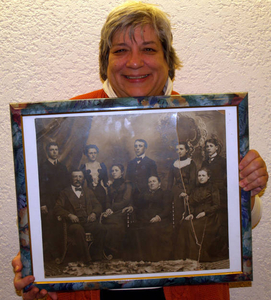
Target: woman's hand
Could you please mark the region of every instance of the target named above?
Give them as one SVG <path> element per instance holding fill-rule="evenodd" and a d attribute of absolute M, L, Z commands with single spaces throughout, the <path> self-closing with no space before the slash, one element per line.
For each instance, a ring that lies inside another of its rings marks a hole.
<path fill-rule="evenodd" d="M 190 221 L 188 220 L 193 220 L 194 216 L 191 214 L 189 214 L 186 218 L 185 216 L 185 220 Z"/>
<path fill-rule="evenodd" d="M 123 208 L 122 213 L 132 213 L 133 211 L 133 207 L 132 206 L 128 206 L 128 207 Z"/>
<path fill-rule="evenodd" d="M 113 214 L 113 210 L 109 208 L 109 209 L 106 210 L 107 217 L 108 216 L 110 215 Z"/>
<path fill-rule="evenodd" d="M 24 288 L 30 284 L 34 282 L 35 279 L 34 276 L 27 276 L 23 278 L 22 277 L 21 271 L 23 266 L 21 262 L 20 253 L 18 253 L 16 257 L 12 260 L 12 264 L 14 271 L 15 275 L 14 278 L 14 286 L 18 295 L 22 290 Z M 24 293 L 23 294 L 23 299 L 26 300 L 30 300 L 42 298 L 46 296 L 48 292 L 44 289 L 40 290 L 36 287 L 32 286 L 28 292 Z M 55 292 L 53 292 L 48 293 L 53 300 L 57 300 L 57 295 Z"/>
<path fill-rule="evenodd" d="M 241 161 L 239 165 L 240 175 L 239 173 L 240 178 L 239 185 L 246 191 L 251 191 L 251 196 L 255 196 L 257 194 L 265 188 L 269 177 L 267 170 L 266 164 L 257 151 L 253 150 L 250 150 Z"/>
<path fill-rule="evenodd" d="M 113 212 L 110 208 L 108 209 L 104 212 L 103 212 L 101 216 L 105 218 L 106 218 L 110 215 L 114 213 Z"/>
<path fill-rule="evenodd" d="M 157 215 L 151 219 L 150 222 L 151 223 L 161 222 L 161 219 L 159 215 Z"/>
<path fill-rule="evenodd" d="M 196 219 L 199 219 L 205 216 L 205 212 L 200 212 L 196 217 Z"/>
<path fill-rule="evenodd" d="M 109 180 L 107 183 L 107 185 L 108 187 L 112 185 L 113 183 L 113 181 Z"/>

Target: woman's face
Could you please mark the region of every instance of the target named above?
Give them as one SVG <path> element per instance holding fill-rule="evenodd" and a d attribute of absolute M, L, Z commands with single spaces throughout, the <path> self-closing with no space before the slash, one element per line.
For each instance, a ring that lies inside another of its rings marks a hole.
<path fill-rule="evenodd" d="M 186 156 L 188 152 L 188 151 L 185 147 L 185 145 L 181 144 L 179 145 L 177 145 L 176 148 L 176 152 L 179 156 L 181 158 Z"/>
<path fill-rule="evenodd" d="M 208 155 L 211 156 L 215 153 L 217 152 L 218 148 L 218 146 L 216 146 L 212 143 L 208 142 L 207 141 L 206 146 L 205 148 Z"/>
<path fill-rule="evenodd" d="M 113 166 L 111 170 L 111 173 L 114 180 L 117 179 L 121 178 L 123 174 L 119 167 L 117 166 Z"/>
<path fill-rule="evenodd" d="M 198 173 L 198 180 L 200 184 L 202 184 L 206 183 L 209 179 L 210 178 L 205 170 L 200 170 Z"/>
<path fill-rule="evenodd" d="M 93 162 L 96 161 L 97 155 L 97 150 L 95 148 L 92 148 L 88 149 L 87 155 L 89 159 L 89 161 Z"/>
<path fill-rule="evenodd" d="M 146 25 L 143 29 L 142 35 L 140 26 L 134 30 L 134 38 L 130 39 L 129 34 L 129 27 L 124 33 L 123 31 L 115 33 L 112 39 L 112 46 L 109 53 L 107 76 L 112 87 L 118 97 L 156 96 L 163 94 L 163 89 L 167 80 L 169 68 L 164 56 L 162 45 L 154 30 L 150 25 Z"/>
<path fill-rule="evenodd" d="M 148 185 L 150 190 L 153 191 L 154 191 L 160 188 L 160 184 L 161 185 L 157 177 L 153 176 L 149 178 L 148 181 Z"/>

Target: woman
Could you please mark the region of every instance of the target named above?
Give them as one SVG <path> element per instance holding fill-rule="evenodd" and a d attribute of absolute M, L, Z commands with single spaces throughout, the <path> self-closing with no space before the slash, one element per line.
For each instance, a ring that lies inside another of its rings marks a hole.
<path fill-rule="evenodd" d="M 84 99 L 97 98 L 120 97 L 131 96 L 129 97 L 146 96 L 166 95 L 177 94 L 173 89 L 173 85 L 172 81 L 175 75 L 175 70 L 180 68 L 181 64 L 172 45 L 173 39 L 170 23 L 166 15 L 154 5 L 142 3 L 126 2 L 113 10 L 108 16 L 101 33 L 99 61 L 100 63 L 100 76 L 104 82 L 103 89 L 79 96 L 72 99 Z M 241 181 L 240 186 L 247 190 L 252 190 L 252 196 L 254 196 L 262 190 L 267 184 L 268 176 L 265 163 L 257 152 L 252 150 L 245 157 L 239 165 Z M 209 299 L 210 293 L 214 294 L 213 290 L 224 299 L 228 299 L 229 295 L 228 284 L 200 286 L 202 299 Z M 21 279 L 21 271 L 22 266 L 19 255 L 13 261 L 13 265 L 15 272 L 15 287 L 18 291 L 35 280 L 32 275 Z M 186 286 L 182 287 L 171 287 L 163 288 L 167 297 L 173 297 L 173 294 L 179 294 L 185 291 L 190 295 L 194 295 L 195 287 L 191 286 Z M 45 290 L 40 291 L 35 287 L 29 292 L 24 294 L 25 299 L 36 299 L 47 294 Z M 70 294 L 66 293 L 61 293 L 53 294 L 54 299 L 64 297 L 68 299 L 73 296 L 79 299 L 80 295 L 85 295 L 89 292 L 76 292 Z M 93 291 L 89 293 L 89 297 L 99 297 L 99 292 Z M 160 295 L 160 299 L 164 299 L 164 295 Z M 117 298 L 121 300 L 119 292 Z M 252 201 L 252 208 L 254 205 L 254 201 Z M 155 299 L 159 299 L 157 295 Z"/>
<path fill-rule="evenodd" d="M 173 162 L 170 168 L 168 179 L 168 185 L 167 189 L 172 190 L 174 197 L 174 222 L 177 227 L 182 219 L 184 213 L 186 209 L 185 203 L 185 199 L 181 195 L 184 191 L 188 196 L 196 185 L 196 165 L 194 161 L 190 157 L 190 149 L 187 142 L 180 142 L 176 147 L 176 153 L 178 154 L 179 158 Z"/>
<path fill-rule="evenodd" d="M 104 163 L 100 163 L 96 160 L 99 152 L 99 148 L 95 145 L 90 144 L 85 147 L 84 153 L 88 160 L 88 162 L 80 166 L 80 170 L 82 170 L 87 183 L 88 188 L 90 188 L 94 193 L 97 199 L 102 206 L 103 212 L 106 207 L 106 194 L 105 187 L 107 187 L 108 177 L 107 173 L 107 169 Z"/>
<path fill-rule="evenodd" d="M 179 240 L 185 240 L 185 254 L 186 258 L 202 261 L 208 261 L 221 260 L 220 254 L 220 246 L 218 243 L 218 231 L 219 221 L 218 214 L 220 206 L 220 197 L 218 188 L 210 182 L 210 171 L 205 168 L 201 168 L 198 172 L 198 184 L 192 192 L 190 196 L 188 196 L 188 214 L 184 220 L 184 226 L 182 231 L 179 236 Z"/>
<path fill-rule="evenodd" d="M 123 178 L 124 172 L 124 166 L 120 164 L 116 164 L 111 167 L 111 174 L 113 178 L 113 182 L 109 185 L 108 190 L 108 195 L 106 203 L 106 210 L 102 213 L 101 220 L 107 230 L 107 233 L 105 239 L 105 245 L 107 254 L 111 254 L 115 258 L 122 258 L 122 250 L 127 224 L 127 216 L 126 212 L 131 204 L 131 199 L 132 189 L 131 184 L 125 182 L 125 179 Z"/>
<path fill-rule="evenodd" d="M 133 203 L 135 217 L 135 221 L 131 229 L 131 241 L 135 242 L 136 255 L 133 260 L 156 261 L 166 260 L 170 259 L 171 245 L 171 232 L 172 228 L 171 215 L 171 208 L 172 198 L 170 192 L 166 192 L 161 189 L 161 182 L 159 177 L 155 176 L 148 177 L 148 186 L 149 190 L 140 194 L 138 198 Z"/>

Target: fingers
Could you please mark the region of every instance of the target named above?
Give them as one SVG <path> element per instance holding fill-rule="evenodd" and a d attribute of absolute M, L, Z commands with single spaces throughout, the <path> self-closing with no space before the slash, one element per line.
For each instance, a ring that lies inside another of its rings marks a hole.
<path fill-rule="evenodd" d="M 201 218 L 205 216 L 205 212 L 203 212 L 199 213 L 196 217 L 196 219 L 197 219 Z"/>
<path fill-rule="evenodd" d="M 261 157 L 258 152 L 254 150 L 250 150 L 247 154 L 242 160 L 239 165 L 240 174 L 240 178 L 244 178 L 246 177 L 253 172 L 257 170 L 261 170 L 267 173 L 266 166 L 264 161 Z"/>
<path fill-rule="evenodd" d="M 14 286 L 16 290 L 20 290 L 24 288 L 28 285 L 34 282 L 34 276 L 27 276 L 23 278 L 22 279 L 22 275 L 21 272 L 17 272 L 15 273 L 14 282 Z"/>
<path fill-rule="evenodd" d="M 127 212 L 128 213 L 132 213 L 133 211 L 133 207 L 131 206 L 127 206 L 129 207 L 125 207 L 122 211 L 123 213 Z"/>
<path fill-rule="evenodd" d="M 36 287 L 33 286 L 30 291 L 27 291 L 29 292 L 23 294 L 23 299 L 25 300 L 29 300 L 38 299 L 42 298 L 46 296 L 47 292 L 45 289 L 41 290 L 40 290 Z"/>
<path fill-rule="evenodd" d="M 20 251 L 17 255 L 17 256 L 14 257 L 12 261 L 12 265 L 14 270 L 14 272 L 18 272 L 21 271 L 23 266 L 22 265 L 20 255 Z"/>
<path fill-rule="evenodd" d="M 16 290 L 20 290 L 24 288 L 28 285 L 34 282 L 34 278 L 33 276 L 29 276 L 22 278 L 22 275 L 20 271 L 22 270 L 22 266 L 20 254 L 19 252 L 16 257 L 12 260 L 12 265 L 15 273 L 14 280 L 14 286 Z"/>
<path fill-rule="evenodd" d="M 239 165 L 240 175 L 240 180 L 239 185 L 246 191 L 252 191 L 252 196 L 253 196 L 260 192 L 266 186 L 268 179 L 268 174 L 265 162 L 264 161 L 261 157 L 258 152 L 254 150 L 250 150 L 247 154 L 242 160 Z"/>
<path fill-rule="evenodd" d="M 185 220 L 189 220 L 193 219 L 193 215 L 192 214 L 188 215 L 185 219 Z"/>
<path fill-rule="evenodd" d="M 241 187 L 246 191 L 254 190 L 255 189 L 260 190 L 257 192 L 260 192 L 266 185 L 268 179 L 268 175 L 265 169 L 263 168 L 256 170 L 251 173 L 246 177 L 242 179 L 239 183 L 240 187 Z"/>
<path fill-rule="evenodd" d="M 12 265 L 15 273 L 14 280 L 14 286 L 16 290 L 16 291 L 20 291 L 26 287 L 27 286 L 33 283 L 35 280 L 34 276 L 30 275 L 23 278 L 22 277 L 22 273 L 20 272 L 22 268 L 20 253 L 18 253 L 16 257 L 12 260 Z M 23 299 L 26 300 L 30 300 L 42 298 L 47 294 L 47 291 L 43 289 L 44 290 L 40 290 L 36 287 L 32 285 L 30 289 L 27 293 L 23 293 Z M 57 300 L 57 295 L 56 293 L 52 293 L 53 295 L 52 300 Z"/>
<path fill-rule="evenodd" d="M 239 165 L 239 170 L 241 171 L 251 162 L 255 159 L 259 158 L 260 157 L 259 153 L 255 150 L 249 150 L 247 154 L 245 156 L 241 161 Z"/>
<path fill-rule="evenodd" d="M 50 292 L 48 293 L 53 300 L 57 300 L 58 299 L 57 294 L 56 292 Z"/>

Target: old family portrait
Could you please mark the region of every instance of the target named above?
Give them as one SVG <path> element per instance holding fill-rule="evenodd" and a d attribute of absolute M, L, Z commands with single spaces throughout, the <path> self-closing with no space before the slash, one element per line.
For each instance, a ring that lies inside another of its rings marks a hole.
<path fill-rule="evenodd" d="M 37 149 L 42 238 L 45 274 L 49 277 L 57 276 L 56 268 L 66 266 L 60 270 L 68 276 L 76 276 L 93 273 L 75 272 L 71 266 L 90 268 L 95 265 L 97 269 L 107 266 L 107 274 L 134 273 L 146 273 L 146 265 L 156 267 L 150 271 L 166 271 L 162 268 L 157 269 L 157 264 L 161 266 L 163 262 L 192 262 L 191 267 L 199 267 L 201 263 L 209 263 L 224 262 L 224 268 L 229 267 L 227 185 L 225 111 L 223 109 L 198 111 L 146 113 L 98 113 L 87 116 L 36 117 L 35 122 Z M 137 263 L 137 268 L 127 267 L 128 263 Z M 219 265 L 212 264 L 212 268 L 220 269 Z M 139 261 L 145 268 L 139 270 Z M 123 264 L 122 270 L 119 263 Z"/>

